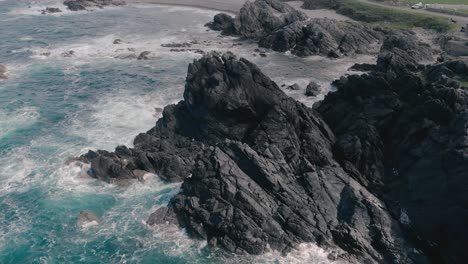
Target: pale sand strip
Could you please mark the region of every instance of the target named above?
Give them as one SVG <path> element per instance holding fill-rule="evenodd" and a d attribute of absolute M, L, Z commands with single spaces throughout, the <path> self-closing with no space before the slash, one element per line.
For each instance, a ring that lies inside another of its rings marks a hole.
<path fill-rule="evenodd" d="M 134 4 L 158 4 L 169 5 L 184 6 L 215 10 L 228 12 L 233 13 L 238 13 L 243 4 L 247 1 L 245 0 L 126 0 L 127 3 Z"/>

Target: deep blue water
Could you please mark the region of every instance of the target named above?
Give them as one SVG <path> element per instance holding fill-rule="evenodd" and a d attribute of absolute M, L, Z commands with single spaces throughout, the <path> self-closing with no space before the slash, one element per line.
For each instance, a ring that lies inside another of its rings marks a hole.
<path fill-rule="evenodd" d="M 319 263 L 323 256 L 320 251 L 309 245 L 287 259 L 274 253 L 261 257 L 241 257 L 226 259 L 221 251 L 212 251 L 204 247 L 206 243 L 190 240 L 178 228 L 150 229 L 143 222 L 159 206 L 166 203 L 177 191 L 180 185 L 163 183 L 155 176 L 144 183 L 136 183 L 127 188 L 110 185 L 88 178 L 77 165 L 65 165 L 68 159 L 84 153 L 89 149 L 111 149 L 120 144 L 131 145 L 134 135 L 152 128 L 158 117 L 154 109 L 181 100 L 188 63 L 201 55 L 188 52 L 174 53 L 159 45 L 166 43 L 196 40 L 203 44 L 203 49 L 232 50 L 253 60 L 280 82 L 306 82 L 313 80 L 326 84 L 343 73 L 352 61 L 333 62 L 318 58 L 304 60 L 285 54 L 269 53 L 268 60 L 252 56 L 255 45 L 231 46 L 238 40 L 227 38 L 219 38 L 215 32 L 207 32 L 203 25 L 216 13 L 189 8 L 154 6 L 132 6 L 93 12 L 67 12 L 57 15 L 39 15 L 40 6 L 61 6 L 55 3 L 40 3 L 28 8 L 26 1 L 0 0 L 0 63 L 8 68 L 8 80 L 0 81 L 0 263 L 213 263 L 230 262 L 243 263 L 300 262 Z M 100 225 L 86 228 L 76 226 L 80 210 L 93 210 L 101 220 Z M 150 60 L 118 59 L 134 52 L 128 49 L 134 49 L 136 54 L 149 49 L 155 57 Z M 306 99 L 292 91 L 292 95 L 310 104 L 316 99 Z M 73 57 L 65 58 L 60 54 L 72 50 L 76 53 Z M 112 43 L 117 37 L 126 43 L 117 46 Z M 328 67 L 336 70 L 323 71 Z"/>

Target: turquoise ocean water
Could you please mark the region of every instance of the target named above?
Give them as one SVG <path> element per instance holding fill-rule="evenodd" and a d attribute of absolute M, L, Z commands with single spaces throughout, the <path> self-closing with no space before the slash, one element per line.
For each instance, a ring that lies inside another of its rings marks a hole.
<path fill-rule="evenodd" d="M 282 83 L 306 83 L 312 79 L 325 85 L 345 71 L 352 61 L 333 62 L 319 58 L 299 59 L 287 54 L 269 54 L 268 60 L 253 56 L 254 45 L 244 42 L 242 46 L 232 45 L 238 41 L 231 38 L 219 38 L 215 32 L 208 32 L 203 26 L 216 12 L 189 8 L 156 6 L 131 6 L 92 12 L 66 12 L 56 15 L 40 15 L 38 10 L 46 6 L 63 6 L 54 2 L 35 2 L 29 9 L 26 1 L 0 0 L 0 63 L 7 67 L 8 80 L 0 81 L 0 263 L 220 263 L 227 262 L 246 263 L 299 262 L 320 263 L 326 254 L 312 245 L 306 245 L 286 259 L 275 253 L 260 257 L 225 258 L 223 253 L 205 248 L 205 243 L 190 240 L 177 228 L 152 229 L 146 226 L 144 220 L 159 206 L 166 203 L 178 191 L 179 185 L 163 183 L 156 176 L 143 183 L 135 183 L 126 189 L 90 179 L 79 166 L 65 164 L 69 158 L 78 156 L 90 149 L 111 149 L 120 144 L 131 145 L 135 135 L 152 127 L 159 116 L 155 109 L 181 100 L 187 64 L 201 55 L 190 52 L 171 52 L 160 44 L 195 40 L 205 50 L 232 50 L 251 59 Z M 101 220 L 101 225 L 85 228 L 76 225 L 80 210 L 93 210 Z M 138 53 L 147 50 L 151 51 L 154 57 L 146 62 L 123 58 L 134 51 Z M 297 91 L 290 94 L 310 105 L 315 99 L 304 98 Z M 73 57 L 65 58 L 61 54 L 72 50 L 76 53 Z M 118 45 L 111 43 L 119 37 L 125 43 Z M 337 70 L 324 71 L 324 65 Z"/>

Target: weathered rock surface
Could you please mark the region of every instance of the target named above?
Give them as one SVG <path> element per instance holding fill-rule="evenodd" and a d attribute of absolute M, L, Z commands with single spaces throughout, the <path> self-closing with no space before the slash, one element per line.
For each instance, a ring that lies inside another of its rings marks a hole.
<path fill-rule="evenodd" d="M 329 94 L 317 109 L 336 136 L 336 142 L 334 146 L 334 156 L 347 173 L 384 201 L 393 216 L 399 219 L 407 234 L 414 237 L 418 244 L 431 259 L 432 263 L 463 263 L 468 257 L 465 247 L 468 243 L 468 231 L 466 227 L 468 198 L 468 93 L 453 79 L 468 73 L 468 66 L 459 60 L 432 66 L 406 67 L 409 63 L 413 66 L 412 52 L 399 45 L 398 52 L 409 56 L 394 56 L 389 64 L 387 59 L 383 64 L 390 66 L 366 75 L 343 78 L 335 83 L 338 88 L 337 92 Z"/>
<path fill-rule="evenodd" d="M 242 8 L 238 17 L 230 18 L 223 13 L 216 16 L 214 22 L 209 24 L 210 28 L 223 31 L 223 34 L 240 36 L 258 39 L 260 46 L 282 52 L 290 51 L 299 56 L 322 55 L 336 58 L 356 54 L 378 53 L 383 35 L 382 33 L 360 23 L 348 21 L 338 21 L 333 19 L 319 18 L 310 19 L 303 13 L 277 0 L 257 0 L 253 2 L 247 1 Z"/>
<path fill-rule="evenodd" d="M 163 116 L 154 128 L 136 138 L 133 149 L 119 147 L 112 153 L 101 151 L 88 153 L 80 159 L 91 164 L 90 175 L 111 182 L 116 179 L 128 179 L 137 178 L 136 170 L 155 173 L 170 181 L 184 180 L 180 193 L 173 198 L 167 208 L 163 207 L 151 215 L 147 222 L 152 225 L 170 223 L 175 223 L 185 228 L 191 236 L 207 240 L 210 246 L 222 247 L 229 251 L 239 253 L 261 254 L 271 249 L 287 252 L 300 242 L 314 242 L 325 248 L 341 248 L 339 257 L 350 261 L 364 263 L 426 263 L 426 259 L 405 236 L 398 222 L 387 209 L 386 204 L 365 188 L 367 183 L 347 172 L 335 161 L 334 153 L 335 136 L 315 111 L 286 96 L 277 85 L 262 73 L 255 65 L 244 59 L 238 59 L 230 54 L 220 55 L 212 53 L 191 64 L 189 68 L 183 102 L 164 108 Z"/>
<path fill-rule="evenodd" d="M 391 34 L 386 36 L 385 38 L 378 57 L 377 65 L 381 71 L 388 71 L 415 70 L 420 63 L 426 61 L 434 62 L 436 53 L 429 44 L 419 41 L 417 37 L 413 35 L 400 33 L 402 34 Z"/>
<path fill-rule="evenodd" d="M 106 6 L 121 6 L 126 4 L 125 1 L 117 0 L 66 0 L 62 3 L 70 10 L 73 11 L 77 11 L 92 10 L 98 8 L 103 8 Z"/>

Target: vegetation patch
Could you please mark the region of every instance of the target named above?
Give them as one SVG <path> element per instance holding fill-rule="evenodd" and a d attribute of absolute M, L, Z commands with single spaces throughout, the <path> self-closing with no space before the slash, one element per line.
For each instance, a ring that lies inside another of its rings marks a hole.
<path fill-rule="evenodd" d="M 386 26 L 393 28 L 406 28 L 421 27 L 427 29 L 434 30 L 438 32 L 448 32 L 456 29 L 456 26 L 451 23 L 447 18 L 434 15 L 425 14 L 388 8 L 366 3 L 358 2 L 355 0 L 343 0 L 337 9 L 337 13 L 347 16 L 355 20 Z"/>

